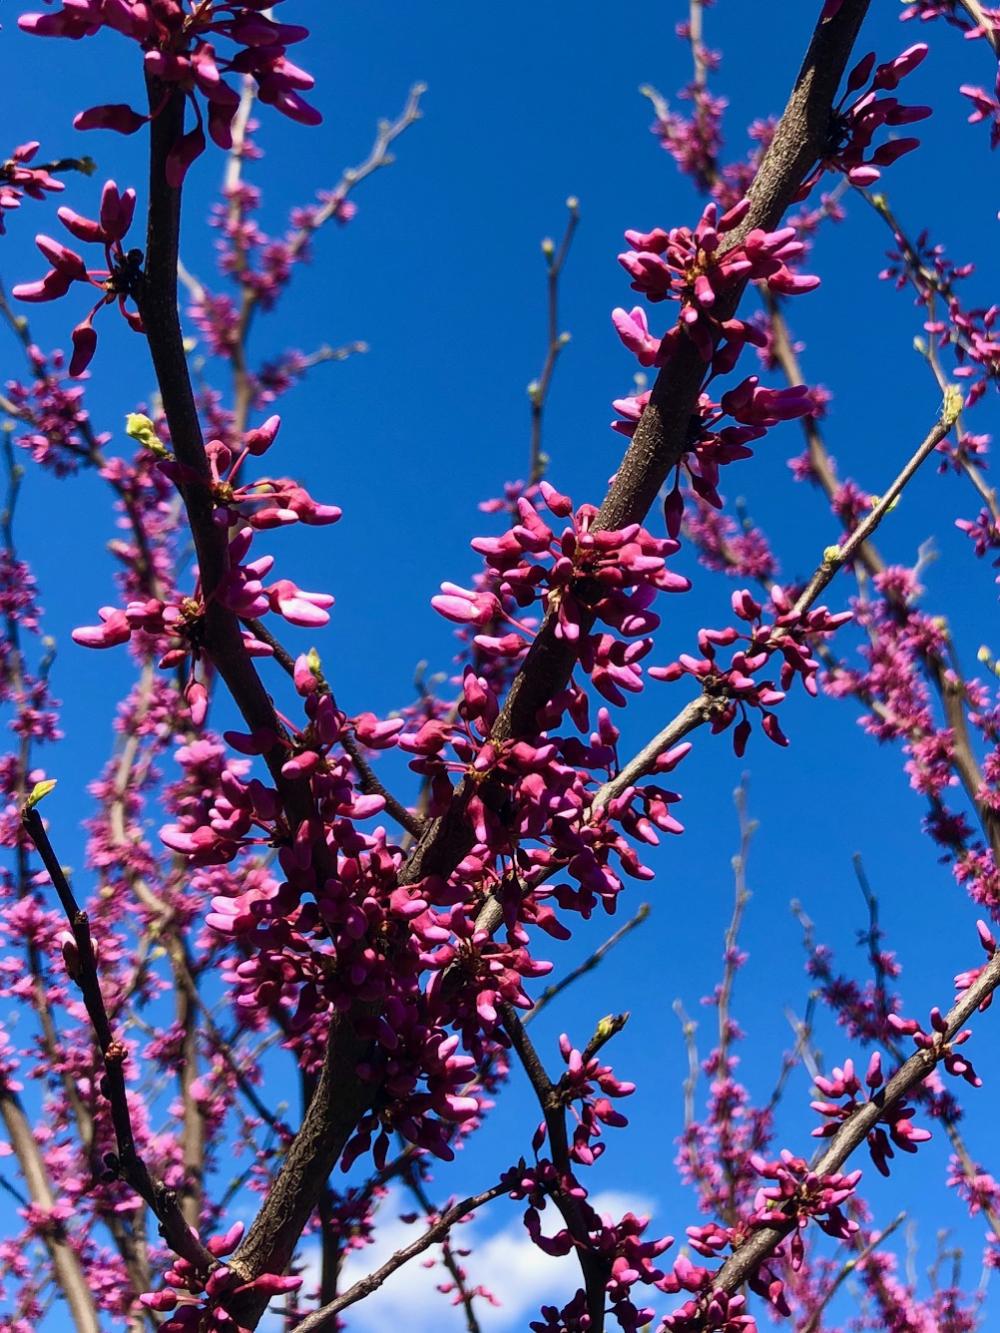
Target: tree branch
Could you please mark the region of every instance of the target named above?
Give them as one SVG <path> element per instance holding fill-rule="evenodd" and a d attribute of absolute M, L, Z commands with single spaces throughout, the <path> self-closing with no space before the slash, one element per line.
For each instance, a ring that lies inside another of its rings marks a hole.
<path fill-rule="evenodd" d="M 447 1234 L 452 1226 L 491 1200 L 507 1192 L 509 1187 L 499 1184 L 479 1194 L 471 1196 L 447 1209 L 436 1222 L 414 1241 L 399 1250 L 377 1270 L 360 1280 L 333 1301 L 312 1313 L 296 1325 L 296 1333 L 314 1333 L 318 1330 L 333 1327 L 337 1315 L 345 1308 L 370 1295 L 382 1285 L 389 1276 L 417 1255 L 424 1251 Z"/>
<path fill-rule="evenodd" d="M 888 1107 L 903 1099 L 928 1077 L 947 1052 L 942 1050 L 920 1049 L 907 1060 L 873 1099 L 862 1106 L 845 1121 L 826 1147 L 815 1155 L 810 1168 L 818 1175 L 835 1174 L 863 1142 Z M 713 1279 L 713 1289 L 733 1293 L 753 1274 L 797 1224 L 794 1215 L 784 1216 L 777 1209 L 774 1224 L 757 1230 L 725 1263 Z M 945 1017 L 944 1042 L 954 1036 L 1000 985 L 1000 950 L 998 950 L 972 987 L 962 995 Z"/>
<path fill-rule="evenodd" d="M 162 1237 L 175 1253 L 188 1260 L 198 1272 L 207 1273 L 219 1265 L 190 1229 L 181 1211 L 175 1194 L 161 1183 L 154 1182 L 136 1147 L 129 1109 L 124 1069 L 128 1048 L 114 1036 L 103 999 L 87 914 L 80 908 L 51 844 L 37 809 L 30 799 L 22 810 L 22 823 L 38 852 L 53 884 L 74 938 L 77 953 L 69 968 L 80 990 L 104 1062 L 105 1072 L 101 1090 L 109 1103 L 117 1147 L 117 1156 L 113 1168 L 147 1204 L 158 1218 Z"/>
<path fill-rule="evenodd" d="M 835 18 L 817 25 L 785 111 L 749 191 L 751 208 L 743 224 L 732 234 L 732 245 L 739 244 L 753 228 L 774 229 L 822 151 L 838 86 L 870 0 L 846 0 Z M 593 526 L 595 530 L 617 529 L 644 519 L 666 479 L 688 449 L 688 430 L 707 367 L 691 340 L 684 340 L 670 363 L 659 372 L 648 403 Z M 533 732 L 540 709 L 568 682 L 576 659 L 575 643 L 556 637 L 557 615 L 548 613 L 511 688 L 490 736 L 495 745 Z M 473 789 L 468 780 L 458 787 L 445 814 L 431 822 L 414 848 L 401 877 L 405 883 L 415 883 L 431 873 L 448 874 L 472 845 L 464 809 Z M 722 322 L 735 312 L 746 283 L 735 283 L 716 304 L 715 315 Z M 580 639 L 583 643 L 590 625 L 582 623 Z"/>

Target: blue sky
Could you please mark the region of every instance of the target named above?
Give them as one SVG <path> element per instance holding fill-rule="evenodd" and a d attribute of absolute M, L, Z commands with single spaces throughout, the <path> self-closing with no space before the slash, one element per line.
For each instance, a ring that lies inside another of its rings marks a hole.
<path fill-rule="evenodd" d="M 346 513 L 336 529 L 280 535 L 283 573 L 338 596 L 332 623 L 318 645 L 344 708 L 385 712 L 408 701 L 416 662 L 447 670 L 453 640 L 428 603 L 442 579 L 463 583 L 475 566 L 467 541 L 485 528 L 475 506 L 527 469 L 529 384 L 544 356 L 542 237 L 561 233 L 568 194 L 580 198 L 581 225 L 563 284 L 563 326 L 572 334 L 548 405 L 546 435 L 553 483 L 579 501 L 599 501 L 620 452 L 608 404 L 629 388 L 633 366 L 611 329 L 609 310 L 632 297 L 616 259 L 623 230 L 692 222 L 700 207 L 648 130 L 650 107 L 636 89 L 648 81 L 668 95 L 688 77 L 687 53 L 672 32 L 687 7 L 675 1 L 625 17 L 592 0 L 487 6 L 347 0 L 331 5 L 289 0 L 284 17 L 313 27 L 300 61 L 315 73 L 324 126 L 311 131 L 262 115 L 264 222 L 278 229 L 289 203 L 306 201 L 366 154 L 376 117 L 397 114 L 411 82 L 426 81 L 425 118 L 398 144 L 398 163 L 363 186 L 351 226 L 324 233 L 278 314 L 260 325 L 257 353 L 365 339 L 369 354 L 319 370 L 283 404 L 282 464 Z M 743 1072 L 753 1091 L 766 1099 L 791 1036 L 782 1009 L 803 1009 L 807 986 L 790 898 L 798 898 L 844 963 L 864 970 L 854 934 L 865 918 L 850 859 L 860 852 L 882 904 L 883 923 L 905 966 L 903 989 L 915 1015 L 950 999 L 952 974 L 976 958 L 974 915 L 921 835 L 922 801 L 908 789 L 897 755 L 865 738 L 849 705 L 797 695 L 782 706 L 787 752 L 755 735 L 742 763 L 725 740 L 701 736 L 677 775 L 686 833 L 655 854 L 656 880 L 633 894 L 624 911 L 648 899 L 653 915 L 592 978 L 539 1020 L 542 1048 L 554 1059 L 561 1029 L 583 1043 L 606 1011 L 628 1009 L 634 1017 L 612 1050 L 617 1070 L 638 1082 L 630 1133 L 612 1138 L 594 1187 L 648 1200 L 660 1230 L 679 1232 L 696 1219 L 672 1169 L 685 1057 L 671 1003 L 676 996 L 711 1029 L 697 999 L 713 987 L 732 895 L 729 859 L 738 837 L 730 792 L 748 770 L 751 811 L 761 824 L 751 858 L 752 899 L 742 940 L 751 959 L 739 982 L 736 1011 L 748 1034 Z M 933 421 L 939 398 L 911 344 L 918 322 L 908 299 L 877 280 L 887 236 L 868 211 L 850 204 L 848 223 L 820 235 L 813 266 L 825 283 L 791 311 L 807 375 L 834 393 L 827 434 L 842 471 L 881 491 Z M 81 862 L 87 785 L 107 752 L 114 704 L 128 674 L 126 655 L 88 653 L 69 643 L 69 631 L 111 598 L 109 495 L 96 477 L 62 483 L 30 471 L 17 523 L 21 549 L 34 567 L 59 653 L 54 677 L 67 743 L 46 761 L 61 783 L 45 812 L 58 824 L 63 859 Z M 959 82 L 990 83 L 988 51 L 944 26 L 899 25 L 892 5 L 875 5 L 858 49 L 890 57 L 918 38 L 931 41 L 931 58 L 904 86 L 909 99 L 935 103 L 922 148 L 887 172 L 887 194 L 914 231 L 925 224 L 957 260 L 976 259 L 975 290 L 985 305 L 996 292 L 996 173 L 982 128 L 967 127 Z M 17 32 L 11 11 L 2 28 L 9 144 L 40 137 L 45 155 L 89 151 L 100 163 L 96 179 L 70 181 L 64 201 L 90 213 L 105 177 L 143 188 L 142 142 L 71 131 L 71 114 L 94 101 L 138 99 L 139 72 L 121 40 L 40 43 Z M 948 608 L 965 664 L 998 627 L 989 569 L 975 566 L 951 519 L 976 512 L 960 481 L 928 472 L 918 478 L 879 540 L 890 558 L 908 562 L 929 537 L 941 555 L 926 573 L 928 608 Z M 730 138 L 743 152 L 742 124 L 782 108 L 817 4 L 742 5 L 723 0 L 707 13 L 709 45 L 721 47 Z M 802 447 L 794 423 L 778 431 L 724 481 L 771 535 L 788 578 L 809 572 L 838 533 L 819 496 L 794 485 L 785 462 Z M 942 1183 L 946 1149 L 938 1139 L 869 1194 L 880 1219 L 912 1207 L 922 1264 L 931 1261 L 937 1228 L 954 1228 L 978 1274 L 978 1234 Z M 105 318 L 89 396 L 94 424 L 113 431 L 153 387 L 141 341 Z M 493 1121 L 439 1184 L 441 1194 L 479 1189 L 527 1143 L 538 1114 L 518 1078 Z M 668 604 L 657 661 L 687 649 L 699 624 L 725 624 L 731 585 L 684 558 L 697 588 Z M 213 150 L 191 172 L 183 256 L 191 270 L 210 274 L 213 236 L 202 223 L 224 164 Z M 26 203 L 0 249 L 0 275 L 8 286 L 41 271 L 32 233 L 54 228 L 53 207 Z M 970 1048 L 988 1087 L 969 1099 L 968 1137 L 974 1155 L 989 1155 L 990 1103 L 1000 1070 L 989 1014 Z M 626 753 L 657 729 L 682 697 L 657 686 L 624 716 Z M 780 1117 L 790 1148 L 808 1150 L 807 1079 L 795 1077 Z M 37 341 L 62 346 L 80 312 L 68 301 L 30 312 Z M 618 922 L 586 925 L 555 956 L 559 970 L 579 962 Z M 502 1204 L 475 1224 L 478 1236 L 520 1237 L 514 1209 Z M 851 1053 L 848 1042 L 827 1030 L 820 1041 L 830 1064 Z M 420 1327 L 448 1327 L 448 1313 L 420 1305 Z M 509 1310 L 494 1327 L 523 1327 L 528 1310 Z M 8 339 L 3 377 L 20 371 L 16 346 Z M 971 420 L 989 432 L 996 411 L 990 401 Z M 846 581 L 830 590 L 837 610 L 849 595 Z"/>

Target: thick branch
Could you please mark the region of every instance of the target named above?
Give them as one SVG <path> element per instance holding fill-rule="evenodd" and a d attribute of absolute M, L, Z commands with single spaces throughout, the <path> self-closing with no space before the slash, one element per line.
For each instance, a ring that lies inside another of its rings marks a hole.
<path fill-rule="evenodd" d="M 836 18 L 817 26 L 787 106 L 749 192 L 751 208 L 742 226 L 732 236 L 736 245 L 754 228 L 774 229 L 822 151 L 836 91 L 870 0 L 846 0 Z M 688 430 L 707 367 L 693 343 L 686 339 L 655 381 L 649 401 L 594 525 L 597 529 L 617 529 L 644 519 L 666 480 L 688 448 Z M 567 684 L 577 657 L 574 643 L 556 637 L 557 616 L 547 615 L 492 731 L 494 743 L 533 733 L 539 710 Z M 447 874 L 469 849 L 471 833 L 464 812 L 472 787 L 464 782 L 457 790 L 446 815 L 433 821 L 416 845 L 402 876 L 405 882 L 416 882 L 431 873 Z M 721 322 L 730 317 L 739 303 L 745 284 L 736 283 L 720 300 L 714 312 Z M 580 643 L 590 627 L 582 624 Z"/>
<path fill-rule="evenodd" d="M 145 287 L 140 302 L 175 451 L 195 479 L 181 484 L 195 542 L 206 601 L 205 646 L 251 728 L 270 727 L 281 736 L 270 701 L 244 649 L 235 617 L 212 597 L 226 571 L 226 534 L 213 523 L 207 464 L 185 360 L 176 306 L 179 193 L 165 182 L 165 160 L 183 121 L 183 94 L 177 91 L 152 123 L 149 231 Z M 335 1017 L 322 1073 L 299 1135 L 290 1147 L 284 1168 L 233 1262 L 247 1276 L 282 1270 L 333 1166 L 373 1090 L 363 1087 L 355 1071 L 366 1046 L 355 1034 L 360 1011 Z M 820 154 L 829 124 L 833 99 L 870 0 L 846 0 L 837 16 L 816 29 L 787 107 L 750 192 L 751 210 L 736 243 L 753 227 L 774 228 Z M 644 518 L 664 481 L 682 456 L 706 366 L 692 344 L 686 343 L 657 380 L 652 397 L 598 518 L 600 528 L 616 528 Z M 575 661 L 575 649 L 556 637 L 554 620 L 547 618 L 510 693 L 493 732 L 495 742 L 534 731 L 538 710 L 568 681 Z M 467 792 L 460 787 L 445 818 L 434 821 L 418 840 L 400 878 L 411 883 L 433 871 L 448 873 L 468 849 L 470 833 L 464 815 Z M 313 812 L 308 786 L 281 778 L 281 751 L 277 748 L 266 757 L 292 828 Z M 724 320 L 740 299 L 742 288 L 736 285 L 720 303 L 719 318 Z M 258 1303 L 241 1314 L 240 1322 L 256 1324 L 263 1307 Z M 162 89 L 150 86 L 154 105 Z"/>

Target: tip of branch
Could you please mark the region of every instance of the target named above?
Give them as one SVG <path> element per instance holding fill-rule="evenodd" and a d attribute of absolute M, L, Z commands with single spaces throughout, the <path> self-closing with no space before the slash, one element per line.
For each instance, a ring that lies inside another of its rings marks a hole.
<path fill-rule="evenodd" d="M 48 795 L 53 791 L 57 784 L 57 780 L 49 779 L 35 783 L 22 808 L 22 819 L 26 818 L 34 811 L 36 806 Z"/>

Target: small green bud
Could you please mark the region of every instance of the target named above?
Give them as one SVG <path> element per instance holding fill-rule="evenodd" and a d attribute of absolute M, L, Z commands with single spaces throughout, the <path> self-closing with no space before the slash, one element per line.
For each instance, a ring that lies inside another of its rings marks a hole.
<path fill-rule="evenodd" d="M 33 809 L 49 794 L 53 791 L 57 784 L 57 780 L 53 779 L 38 782 L 35 784 L 25 803 L 25 810 L 29 811 Z"/>
<path fill-rule="evenodd" d="M 942 419 L 949 427 L 954 424 L 963 409 L 964 403 L 962 393 L 957 384 L 949 384 L 945 389 L 942 413 Z"/>
<path fill-rule="evenodd" d="M 126 417 L 126 433 L 143 447 L 147 449 L 159 458 L 169 458 L 169 452 L 157 436 L 154 425 L 150 418 L 142 414 L 132 413 Z"/>
<path fill-rule="evenodd" d="M 838 545 L 832 545 L 825 548 L 823 558 L 825 563 L 834 563 L 841 557 L 841 547 Z"/>

